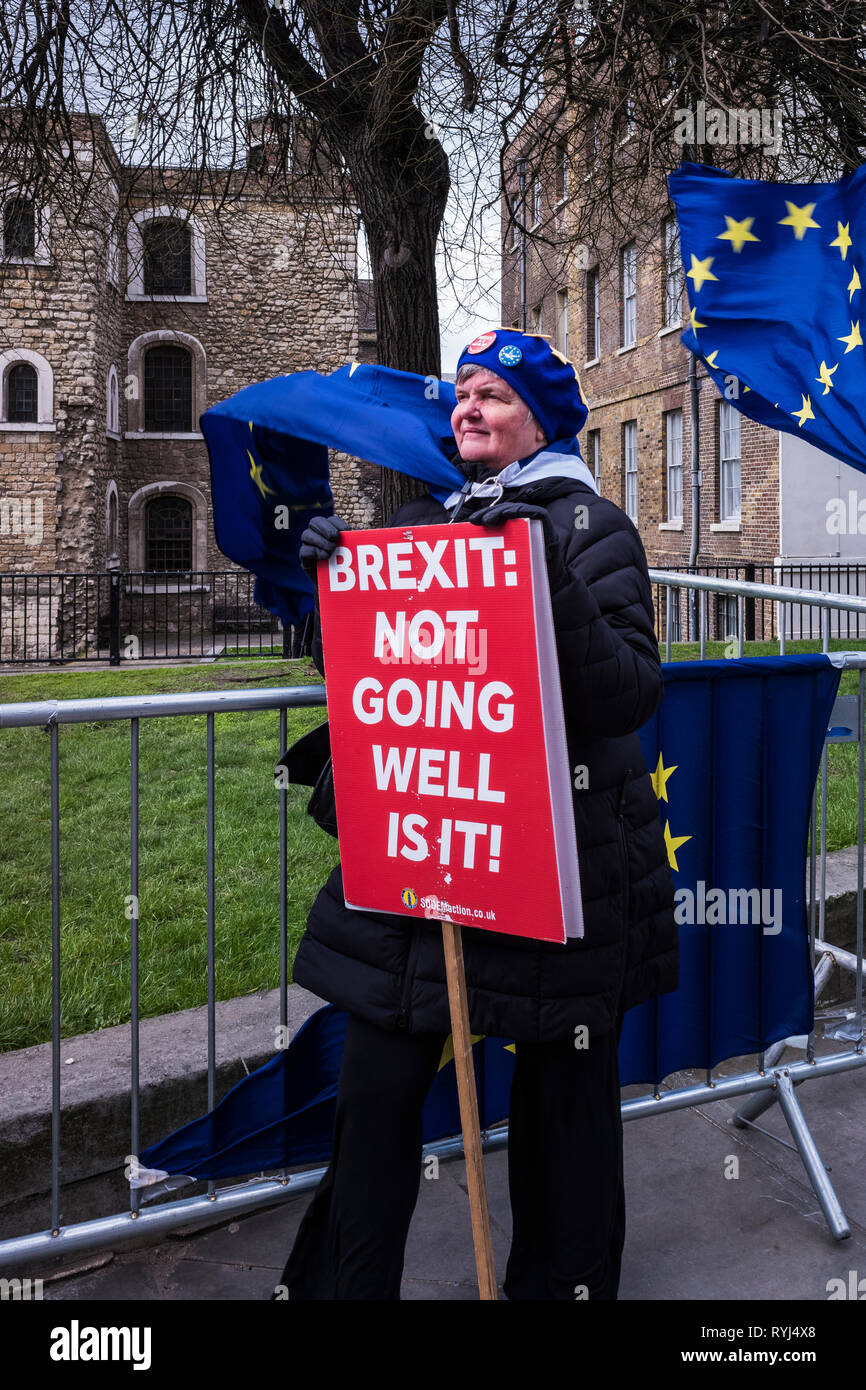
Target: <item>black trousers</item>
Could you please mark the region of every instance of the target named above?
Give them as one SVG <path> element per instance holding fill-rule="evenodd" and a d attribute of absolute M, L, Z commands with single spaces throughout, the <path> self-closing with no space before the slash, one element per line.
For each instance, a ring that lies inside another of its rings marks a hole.
<path fill-rule="evenodd" d="M 508 1170 L 513 1236 L 503 1287 L 509 1300 L 616 1300 L 625 1227 L 619 1076 L 617 1058 L 619 1027 L 579 1050 L 571 1039 L 552 1043 L 517 1043 L 509 1114 Z M 422 1161 L 422 1106 L 439 1064 L 445 1034 L 388 1032 L 351 1015 L 338 1087 L 333 1158 L 305 1213 L 281 1279 L 292 1300 L 399 1300 L 407 1234 L 420 1188 Z"/>

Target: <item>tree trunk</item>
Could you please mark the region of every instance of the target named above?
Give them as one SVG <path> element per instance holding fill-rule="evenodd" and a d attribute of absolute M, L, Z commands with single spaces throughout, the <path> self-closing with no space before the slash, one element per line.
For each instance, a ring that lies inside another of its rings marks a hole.
<path fill-rule="evenodd" d="M 424 139 L 419 130 L 399 153 L 404 177 L 396 177 L 397 158 L 360 159 L 352 171 L 368 242 L 374 286 L 378 362 L 385 366 L 435 379 L 439 377 L 441 361 L 435 251 L 450 183 L 444 152 L 435 140 Z M 382 467 L 380 493 L 381 523 L 404 502 L 423 493 L 426 485 L 404 474 Z M 423 392 L 427 383 L 421 382 L 418 391 Z"/>

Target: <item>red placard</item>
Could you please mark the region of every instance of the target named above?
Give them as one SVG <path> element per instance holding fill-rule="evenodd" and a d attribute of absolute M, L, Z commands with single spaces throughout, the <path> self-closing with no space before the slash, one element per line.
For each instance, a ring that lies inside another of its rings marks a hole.
<path fill-rule="evenodd" d="M 552 941 L 583 934 L 578 863 L 559 674 L 540 521 L 520 518 L 492 528 L 469 523 L 348 531 L 328 561 L 319 564 L 318 583 L 336 808 L 345 898 L 348 907 L 451 920 L 461 925 Z"/>

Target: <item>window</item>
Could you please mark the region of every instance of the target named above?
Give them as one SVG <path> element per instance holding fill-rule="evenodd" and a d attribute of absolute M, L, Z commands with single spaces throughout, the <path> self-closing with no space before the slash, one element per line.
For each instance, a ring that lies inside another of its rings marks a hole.
<path fill-rule="evenodd" d="M 183 433 L 192 431 L 192 355 L 183 347 L 172 344 L 150 347 L 144 355 L 144 430 L 151 432 L 168 432 Z"/>
<path fill-rule="evenodd" d="M 125 391 L 125 438 L 162 437 L 167 434 L 200 438 L 198 423 L 207 406 L 207 358 L 201 343 L 192 335 L 178 330 L 160 329 L 140 334 L 130 343 L 125 376 L 134 389 Z"/>
<path fill-rule="evenodd" d="M 6 419 L 11 423 L 36 422 L 38 417 L 38 375 L 35 367 L 28 363 L 17 363 L 9 369 L 6 382 L 7 396 L 7 406 Z"/>
<path fill-rule="evenodd" d="M 106 566 L 110 568 L 119 568 L 119 513 L 118 490 L 115 480 L 111 480 L 108 485 L 106 493 L 106 517 L 105 546 Z"/>
<path fill-rule="evenodd" d="M 542 216 L 542 186 L 540 178 L 536 177 L 533 181 L 532 190 L 532 226 L 539 226 Z"/>
<path fill-rule="evenodd" d="M 0 352 L 0 430 L 41 431 L 54 431 L 56 427 L 53 421 L 53 371 L 47 359 L 40 354 L 29 349 L 18 348 Z"/>
<path fill-rule="evenodd" d="M 109 187 L 107 206 L 107 213 L 109 220 L 109 230 L 107 248 L 107 259 L 106 270 L 108 281 L 116 288 L 120 289 L 120 252 L 119 229 L 119 195 L 116 185 L 112 184 Z"/>
<path fill-rule="evenodd" d="M 563 137 L 557 142 L 557 179 L 556 183 L 557 199 L 561 201 L 568 197 L 569 189 L 569 164 L 568 141 Z"/>
<path fill-rule="evenodd" d="M 680 324 L 682 318 L 684 282 L 677 221 L 675 217 L 666 218 L 663 225 L 665 280 L 664 326 L 669 327 Z"/>
<path fill-rule="evenodd" d="M 741 458 L 740 415 L 730 402 L 721 401 L 719 416 L 720 461 L 719 478 L 719 521 L 739 521 L 741 513 Z"/>
<path fill-rule="evenodd" d="M 36 253 L 36 220 L 34 203 L 29 199 L 19 196 L 14 196 L 7 201 L 3 210 L 3 253 L 5 257 L 34 258 Z"/>
<path fill-rule="evenodd" d="M 588 432 L 587 441 L 587 447 L 588 451 L 587 464 L 594 477 L 599 493 L 601 492 L 601 465 L 600 430 L 596 429 Z"/>
<path fill-rule="evenodd" d="M 599 274 L 598 267 L 588 271 L 586 277 L 586 344 L 587 360 L 594 360 L 600 356 L 600 322 L 599 299 Z"/>
<path fill-rule="evenodd" d="M 184 208 L 164 206 L 143 209 L 133 215 L 126 224 L 127 258 L 127 300 L 158 298 L 186 298 L 201 302 L 207 302 L 205 240 L 202 223 Z"/>
<path fill-rule="evenodd" d="M 106 429 L 111 434 L 119 435 L 119 386 L 116 368 L 112 365 L 109 369 L 106 386 Z"/>
<path fill-rule="evenodd" d="M 556 295 L 556 347 L 567 359 L 569 355 L 568 297 L 568 290 L 559 290 Z"/>
<path fill-rule="evenodd" d="M 178 219 L 154 219 L 141 228 L 143 252 L 143 273 L 144 295 L 159 294 L 189 296 L 192 292 L 191 257 L 191 236 L 188 228 Z"/>
<path fill-rule="evenodd" d="M 682 504 L 683 500 L 682 483 L 683 476 L 682 465 L 682 434 L 683 416 L 681 408 L 666 413 L 664 418 L 666 445 L 666 469 L 667 521 L 682 520 Z"/>
<path fill-rule="evenodd" d="M 145 568 L 149 571 L 188 573 L 192 568 L 192 503 L 185 498 L 169 494 L 162 494 L 148 501 L 145 511 Z"/>
<path fill-rule="evenodd" d="M 623 429 L 624 485 L 624 510 L 635 525 L 637 524 L 637 421 L 631 421 L 624 424 Z"/>
<path fill-rule="evenodd" d="M 533 306 L 530 312 L 531 324 L 530 332 L 535 333 L 542 333 L 542 305 L 540 302 Z"/>
<path fill-rule="evenodd" d="M 737 596 L 733 595 L 719 596 L 718 605 L 719 637 L 728 640 L 739 636 L 739 617 Z"/>
<path fill-rule="evenodd" d="M 636 244 L 632 241 L 622 249 L 621 256 L 622 334 L 622 347 L 633 346 L 637 341 L 636 326 L 637 313 L 636 308 L 637 276 Z"/>

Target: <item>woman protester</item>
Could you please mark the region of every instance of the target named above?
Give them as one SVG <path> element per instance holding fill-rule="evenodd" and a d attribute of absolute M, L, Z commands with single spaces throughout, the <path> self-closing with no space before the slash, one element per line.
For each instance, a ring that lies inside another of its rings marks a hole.
<path fill-rule="evenodd" d="M 510 1300 L 616 1300 L 625 1227 L 618 1045 L 625 1010 L 677 986 L 678 964 L 673 885 L 653 787 L 636 734 L 664 698 L 645 551 L 631 519 L 598 491 L 575 440 L 587 414 L 574 369 L 539 336 L 498 328 L 475 337 L 459 357 L 452 427 L 466 484 L 441 502 L 428 493 L 401 506 L 385 524 L 399 528 L 460 520 L 488 527 L 520 515 L 543 522 L 570 766 L 575 771 L 573 797 L 585 934 L 562 945 L 462 926 L 471 1032 L 515 1041 L 516 1056 L 509 1115 L 508 1170 L 514 1233 L 502 1288 Z M 435 921 L 347 908 L 339 863 L 315 899 L 294 965 L 294 981 L 350 1013 L 339 1083 L 333 1158 L 302 1220 L 283 1277 L 290 1299 L 399 1299 L 406 1238 L 421 1182 L 422 1108 L 451 1028 L 441 930 Z M 314 518 L 302 536 L 301 561 L 310 569 L 331 554 L 347 524 L 336 516 Z M 325 675 L 317 608 L 312 659 Z"/>

